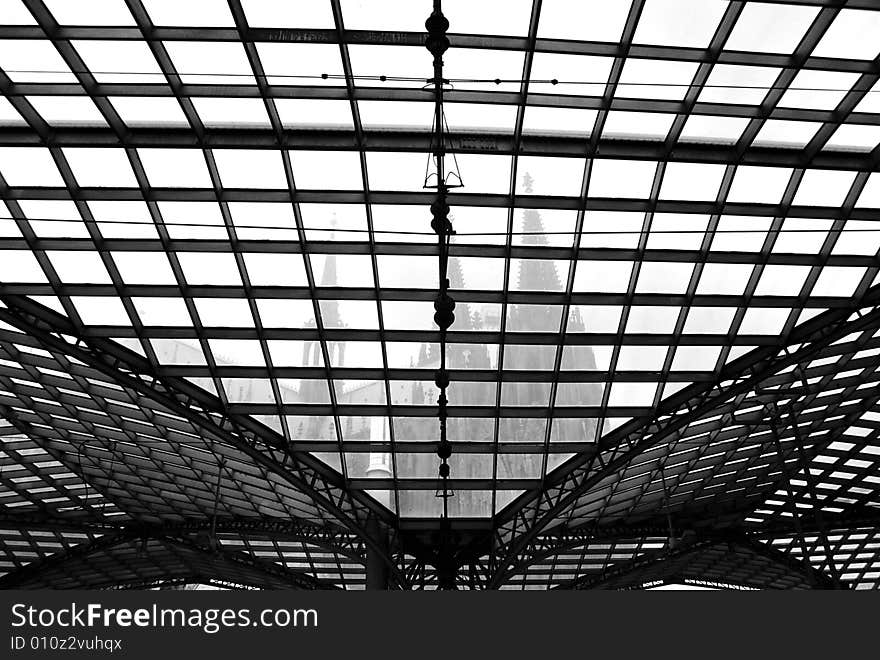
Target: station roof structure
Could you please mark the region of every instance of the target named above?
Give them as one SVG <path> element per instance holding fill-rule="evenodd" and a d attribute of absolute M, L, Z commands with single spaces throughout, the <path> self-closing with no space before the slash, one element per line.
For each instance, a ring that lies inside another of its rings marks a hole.
<path fill-rule="evenodd" d="M 433 74 L 424 36 L 430 0 L 277 2 L 268 0 L 0 0 L 0 588 L 125 588 L 200 583 L 253 588 L 436 588 L 442 498 L 437 496 L 437 242 L 430 226 Z M 673 582 L 747 588 L 880 588 L 880 224 L 880 5 L 872 0 L 607 0 L 587 3 L 558 0 L 442 1 L 451 46 L 444 56 L 446 136 L 462 186 L 451 190 L 450 278 L 457 319 L 448 332 L 452 556 L 460 589 L 644 588 Z"/>

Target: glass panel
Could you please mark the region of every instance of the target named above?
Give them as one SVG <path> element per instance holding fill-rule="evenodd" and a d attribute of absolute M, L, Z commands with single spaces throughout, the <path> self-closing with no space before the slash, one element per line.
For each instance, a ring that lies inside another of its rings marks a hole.
<path fill-rule="evenodd" d="M 591 176 L 588 196 L 596 198 L 606 197 L 647 198 L 650 194 L 656 168 L 656 163 L 649 161 L 635 161 L 598 159 L 594 161 Z"/>
<path fill-rule="evenodd" d="M 614 61 L 610 58 L 582 55 L 538 52 L 534 54 L 530 75 L 529 92 L 536 93 L 586 96 L 602 96 Z M 555 85 L 552 80 L 558 81 Z"/>
<path fill-rule="evenodd" d="M 660 371 L 663 367 L 668 350 L 667 346 L 647 346 L 625 345 L 620 348 L 617 364 L 617 371 Z"/>
<path fill-rule="evenodd" d="M 737 310 L 733 308 L 717 307 L 694 307 L 689 310 L 683 333 L 688 334 L 727 334 Z"/>
<path fill-rule="evenodd" d="M 185 116 L 177 100 L 173 98 L 158 97 L 130 96 L 109 97 L 110 101 L 122 120 L 130 127 L 138 127 L 151 126 L 155 124 L 179 127 L 189 125 Z"/>
<path fill-rule="evenodd" d="M 432 302 L 410 301 L 384 301 L 381 303 L 384 327 L 390 330 L 436 330 L 433 317 L 435 311 Z M 461 324 L 459 321 L 464 318 L 461 304 L 456 304 L 456 323 L 454 329 L 458 330 Z"/>
<path fill-rule="evenodd" d="M 195 298 L 194 302 L 201 322 L 205 327 L 246 327 L 253 328 L 254 324 L 248 301 L 240 299 L 208 298 Z"/>
<path fill-rule="evenodd" d="M 304 43 L 274 43 L 257 43 L 256 47 L 268 84 L 275 85 L 344 86 L 344 73 L 339 48 L 336 44 Z M 354 47 L 349 47 L 351 52 Z"/>
<path fill-rule="evenodd" d="M 880 142 L 880 126 L 875 126 L 851 124 L 844 124 L 835 132 L 825 145 L 824 148 L 829 149 L 838 149 L 858 151 L 872 151 Z"/>
<path fill-rule="evenodd" d="M 833 221 L 799 218 L 787 218 L 783 223 L 772 249 L 773 253 L 787 253 L 818 254 L 827 237 Z"/>
<path fill-rule="evenodd" d="M 174 26 L 207 26 L 230 27 L 235 25 L 227 4 L 221 0 L 202 0 L 197 4 L 181 3 L 176 0 L 143 0 L 143 4 L 149 13 L 153 25 Z"/>
<path fill-rule="evenodd" d="M 778 103 L 779 107 L 812 108 L 832 110 L 838 105 L 859 78 L 859 74 L 828 71 L 800 70 Z"/>
<path fill-rule="evenodd" d="M 0 66 L 12 82 L 69 83 L 75 83 L 78 81 L 50 41 L 42 39 L 26 40 L 0 39 Z"/>
<path fill-rule="evenodd" d="M 110 276 L 97 252 L 73 251 L 46 251 L 47 255 L 61 281 L 67 283 L 91 283 L 96 284 L 111 283 Z"/>
<path fill-rule="evenodd" d="M 283 299 L 256 299 L 257 305 L 262 325 L 266 328 L 306 328 L 315 327 L 314 308 L 311 300 Z"/>
<path fill-rule="evenodd" d="M 671 371 L 714 371 L 716 365 L 721 352 L 721 346 L 680 346 L 675 350 L 675 355 L 671 367 Z"/>
<path fill-rule="evenodd" d="M 450 31 L 456 33 L 512 35 L 524 35 L 528 34 L 532 4 L 531 0 L 490 0 L 475 4 L 469 0 L 446 0 L 443 9 L 444 13 L 450 20 Z"/>
<path fill-rule="evenodd" d="M 297 151 L 291 153 L 291 164 L 297 188 L 302 189 L 361 190 L 363 185 L 358 154 L 349 152 Z"/>
<path fill-rule="evenodd" d="M 872 36 L 880 33 L 880 14 L 874 11 L 870 11 L 854 9 L 841 9 L 813 52 L 812 56 L 869 60 L 874 59 L 880 50 Z"/>
<path fill-rule="evenodd" d="M 636 292 L 641 293 L 684 293 L 687 289 L 694 266 L 687 263 L 657 262 L 644 262 L 641 267 Z"/>
<path fill-rule="evenodd" d="M 146 297 L 142 298 L 132 298 L 132 302 L 143 326 L 173 326 L 188 327 L 193 325 L 185 303 L 181 298 L 159 297 Z"/>
<path fill-rule="evenodd" d="M 201 253 L 183 252 L 177 254 L 182 269 L 188 283 L 192 285 L 234 285 L 241 286 L 242 283 L 234 256 L 230 254 L 216 253 Z"/>
<path fill-rule="evenodd" d="M 330 3 L 314 2 L 279 3 L 275 0 L 241 0 L 241 4 L 246 16 L 249 27 L 258 27 L 275 28 L 282 27 L 308 29 L 331 29 L 335 27 Z"/>
<path fill-rule="evenodd" d="M 90 98 L 81 96 L 27 96 L 27 100 L 48 124 L 58 126 L 71 125 L 106 126 L 106 122 L 95 104 Z M 21 117 L 4 98 L 4 102 L 16 116 Z"/>
<path fill-rule="evenodd" d="M 804 174 L 793 201 L 793 205 L 824 206 L 842 206 L 856 176 L 855 172 L 807 169 Z"/>
<path fill-rule="evenodd" d="M 687 120 L 680 136 L 681 141 L 703 142 L 727 144 L 734 143 L 738 141 L 749 122 L 748 118 L 701 115 L 691 115 Z"/>
<path fill-rule="evenodd" d="M 696 63 L 676 61 L 640 59 L 634 58 L 627 58 L 625 62 L 617 92 L 619 97 L 679 100 L 683 99 L 698 67 Z"/>
<path fill-rule="evenodd" d="M 324 328 L 379 329 L 377 307 L 375 301 L 351 300 L 319 300 L 320 311 Z"/>
<path fill-rule="evenodd" d="M 8 186 L 41 186 L 64 187 L 64 184 L 48 149 L 36 147 L 0 147 L 0 170 Z"/>
<path fill-rule="evenodd" d="M 709 221 L 709 216 L 678 214 L 656 213 L 652 221 L 651 230 L 647 244 L 647 249 L 695 250 L 701 247 Z"/>
<path fill-rule="evenodd" d="M 698 295 L 742 295 L 753 272 L 753 265 L 746 264 L 708 263 L 704 265 L 700 276 L 700 280 L 696 291 Z"/>
<path fill-rule="evenodd" d="M 728 2 L 719 0 L 647 0 L 640 16 L 633 43 L 640 43 L 699 48 L 704 48 L 708 46 L 727 7 Z"/>
<path fill-rule="evenodd" d="M 811 292 L 812 296 L 828 296 L 849 297 L 855 294 L 856 289 L 865 275 L 866 268 L 824 266 Z"/>
<path fill-rule="evenodd" d="M 814 122 L 775 120 L 770 119 L 765 122 L 753 141 L 754 146 L 774 146 L 792 148 L 800 148 L 807 145 L 821 126 L 821 124 Z"/>
<path fill-rule="evenodd" d="M 576 268 L 573 291 L 581 292 L 585 291 L 615 293 L 624 293 L 628 289 L 633 263 L 625 261 L 579 261 Z"/>
<path fill-rule="evenodd" d="M 511 280 L 508 287 L 513 291 L 563 291 L 567 282 L 569 262 L 560 260 L 528 259 L 511 259 Z"/>
<path fill-rule="evenodd" d="M 213 154 L 219 172 L 221 184 L 227 188 L 264 188 L 287 189 L 287 184 L 280 152 L 271 150 L 219 149 L 214 149 Z"/>
<path fill-rule="evenodd" d="M 584 332 L 606 334 L 616 333 L 619 327 L 622 308 L 618 306 L 586 305 L 572 305 L 569 311 L 566 332 L 573 333 L 580 333 Z"/>
<path fill-rule="evenodd" d="M 785 296 L 798 296 L 805 281 L 811 269 L 807 266 L 776 265 L 772 264 L 764 267 L 754 295 Z"/>
<path fill-rule="evenodd" d="M 131 324 L 131 320 L 126 312 L 121 300 L 114 297 L 82 297 L 72 296 L 71 300 L 84 325 L 108 325 L 127 326 Z"/>
<path fill-rule="evenodd" d="M 227 85 L 255 85 L 255 80 L 242 43 L 235 42 L 181 41 L 165 41 L 164 45 L 181 80 L 184 84 Z"/>
<path fill-rule="evenodd" d="M 317 127 L 353 130 L 353 123 L 350 102 L 341 100 L 278 98 L 274 102 L 282 124 L 286 128 L 304 128 Z M 363 114 L 361 114 L 362 121 L 363 125 Z"/>
<path fill-rule="evenodd" d="M 518 178 L 516 190 L 517 194 L 528 194 L 562 196 L 579 196 L 583 180 L 585 160 L 578 158 L 541 157 L 531 156 L 520 156 L 518 160 L 518 172 L 523 175 Z"/>
<path fill-rule="evenodd" d="M 784 168 L 748 166 L 738 166 L 734 178 L 727 200 L 731 202 L 746 202 L 776 204 L 780 202 L 792 174 L 792 170 Z"/>
<path fill-rule="evenodd" d="M 574 134 L 580 137 L 586 137 L 591 133 L 597 114 L 597 110 L 574 108 L 562 108 L 531 106 L 526 107 L 523 122 L 523 134 Z"/>
<path fill-rule="evenodd" d="M 562 306 L 556 305 L 546 305 L 517 304 L 507 306 L 507 317 L 506 330 L 510 332 L 559 332 L 562 312 Z"/>
<path fill-rule="evenodd" d="M 625 382 L 614 382 L 610 386 L 608 405 L 618 407 L 647 407 L 652 406 L 657 389 L 657 383 Z"/>
<path fill-rule="evenodd" d="M 626 326 L 626 334 L 673 334 L 680 314 L 680 308 L 672 306 L 652 306 L 634 306 L 630 308 Z"/>
<path fill-rule="evenodd" d="M 666 113 L 634 112 L 612 111 L 607 114 L 602 137 L 611 138 L 638 139 L 645 138 L 661 139 L 665 138 L 675 119 L 675 115 Z"/>
<path fill-rule="evenodd" d="M 254 366 L 265 367 L 265 362 L 259 341 L 253 340 L 225 339 L 207 339 L 209 345 L 215 361 L 218 366 L 227 365 Z"/>
<path fill-rule="evenodd" d="M 776 335 L 781 333 L 790 314 L 791 310 L 786 308 L 770 308 L 750 307 L 746 311 L 738 331 L 740 335 L 752 334 L 765 335 Z"/>
<path fill-rule="evenodd" d="M 137 252 L 128 251 L 112 253 L 115 264 L 122 280 L 126 284 L 143 284 L 176 285 L 177 281 L 167 256 L 160 252 Z"/>
<path fill-rule="evenodd" d="M 97 82 L 102 83 L 165 83 L 165 77 L 146 42 L 133 41 L 73 40 L 72 44 Z"/>
<path fill-rule="evenodd" d="M 572 6 L 568 0 L 546 0 L 542 3 L 538 33 L 538 37 L 547 38 L 615 42 L 620 39 L 630 6 L 631 0 L 608 0 L 599 6 L 591 3 L 584 3 L 578 6 L 578 11 L 573 21 Z"/>
<path fill-rule="evenodd" d="M 141 148 L 137 150 L 150 185 L 154 187 L 177 187 L 212 188 L 212 183 L 201 151 L 193 149 L 177 149 Z"/>
<path fill-rule="evenodd" d="M 137 183 L 125 151 L 121 149 L 111 148 L 64 148 L 63 153 L 79 185 L 83 187 L 137 187 Z"/>
<path fill-rule="evenodd" d="M 269 127 L 269 119 L 264 103 L 261 99 L 251 98 L 221 98 L 195 97 L 191 100 L 203 124 L 208 127 Z"/>
<path fill-rule="evenodd" d="M 819 11 L 819 7 L 810 7 L 771 3 L 748 3 L 744 8 L 730 36 L 725 44 L 725 49 L 760 52 L 792 53 Z"/>

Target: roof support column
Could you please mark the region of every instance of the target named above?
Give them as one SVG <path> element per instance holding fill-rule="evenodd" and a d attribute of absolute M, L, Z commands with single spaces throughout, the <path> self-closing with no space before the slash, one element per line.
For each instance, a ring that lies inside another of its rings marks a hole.
<path fill-rule="evenodd" d="M 366 544 L 366 590 L 389 590 L 389 566 L 383 555 L 370 544 Z M 376 542 L 380 546 L 387 549 L 387 541 L 375 521 L 368 524 L 368 532 Z"/>

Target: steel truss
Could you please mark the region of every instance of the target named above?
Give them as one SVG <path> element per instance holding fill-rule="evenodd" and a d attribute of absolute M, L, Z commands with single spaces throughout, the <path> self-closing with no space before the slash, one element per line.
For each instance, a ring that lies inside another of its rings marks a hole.
<path fill-rule="evenodd" d="M 788 345 L 781 349 L 757 349 L 723 369 L 719 379 L 710 387 L 694 385 L 665 400 L 656 417 L 650 421 L 634 420 L 601 439 L 593 452 L 576 457 L 549 476 L 542 492 L 525 494 L 501 514 L 496 522 L 492 585 L 498 587 L 507 576 L 511 566 L 523 561 L 520 554 L 541 531 L 558 523 L 561 516 L 594 486 L 618 472 L 646 451 L 660 443 L 680 439 L 692 424 L 733 402 L 733 408 L 721 416 L 732 422 L 734 410 L 764 381 L 790 366 L 803 365 L 829 345 L 854 333 L 875 328 L 880 324 L 880 287 L 875 287 L 849 309 L 831 310 L 800 326 L 788 338 Z"/>
<path fill-rule="evenodd" d="M 374 526 L 386 533 L 390 533 L 388 513 L 363 493 L 349 490 L 340 481 L 339 477 L 308 456 L 294 456 L 284 441 L 275 433 L 247 417 L 227 413 L 211 395 L 182 381 L 163 378 L 154 373 L 150 365 L 142 358 L 118 345 L 101 339 L 76 337 L 77 329 L 61 316 L 24 298 L 3 296 L 4 309 L 0 310 L 0 318 L 36 339 L 48 350 L 71 356 L 101 372 L 115 383 L 131 390 L 188 420 L 210 434 L 227 442 L 267 469 L 287 480 L 360 538 L 383 558 L 390 566 L 393 575 L 397 570 L 378 541 L 367 533 L 368 526 Z"/>
<path fill-rule="evenodd" d="M 0 319 L 28 337 L 0 329 L 0 436 L 4 441 L 0 484 L 27 505 L 26 514 L 0 515 L 0 548 L 17 568 L 0 579 L 0 586 L 142 586 L 212 580 L 227 586 L 325 588 L 329 581 L 282 567 L 285 541 L 332 553 L 343 586 L 360 585 L 364 565 L 377 558 L 395 588 L 437 588 L 430 560 L 436 520 L 399 518 L 399 492 L 435 490 L 436 479 L 398 475 L 398 454 L 434 452 L 437 444 L 390 437 L 372 447 L 391 454 L 394 469 L 388 478 L 359 478 L 327 467 L 309 452 L 363 453 L 365 442 L 343 437 L 341 417 L 433 418 L 436 406 L 395 404 L 390 382 L 434 379 L 434 369 L 389 367 L 386 342 L 438 342 L 437 331 L 386 329 L 382 302 L 433 301 L 430 289 L 380 287 L 378 260 L 387 256 L 438 256 L 435 244 L 381 239 L 374 224 L 372 205 L 427 207 L 432 192 L 379 190 L 369 184 L 369 152 L 427 153 L 430 132 L 365 128 L 358 105 L 361 101 L 431 101 L 432 91 L 355 81 L 350 46 L 424 46 L 424 33 L 347 29 L 339 0 L 332 0 L 333 29 L 252 28 L 239 0 L 230 0 L 231 27 L 157 27 L 140 0 L 125 1 L 135 22 L 131 27 L 61 26 L 41 0 L 22 0 L 37 24 L 0 27 L 0 39 L 50 42 L 77 82 L 17 82 L 0 69 L 0 90 L 27 125 L 0 128 L 0 147 L 45 146 L 60 172 L 63 186 L 12 185 L 0 176 L 0 193 L 21 236 L 3 237 L 3 249 L 31 251 L 48 276 L 43 284 L 0 282 Z M 449 369 L 452 381 L 497 384 L 494 405 L 449 405 L 450 416 L 494 420 L 492 437 L 455 443 L 454 454 L 493 454 L 491 477 L 449 480 L 453 490 L 492 490 L 492 518 L 452 520 L 462 589 L 509 588 L 518 584 L 575 588 L 632 588 L 654 581 L 713 578 L 713 562 L 739 576 L 741 586 L 833 588 L 859 583 L 880 561 L 880 551 L 845 578 L 836 555 L 868 555 L 879 537 L 873 467 L 859 467 L 858 448 L 876 441 L 880 423 L 862 416 L 878 403 L 879 299 L 876 255 L 833 251 L 846 223 L 877 221 L 877 210 L 857 203 L 880 169 L 880 146 L 861 152 L 824 148 L 841 126 L 880 127 L 880 113 L 855 111 L 880 80 L 880 61 L 818 57 L 811 53 L 843 9 L 878 10 L 874 0 L 762 0 L 819 9 L 799 45 L 789 54 L 732 51 L 724 45 L 748 2 L 730 2 L 705 49 L 633 43 L 645 2 L 633 1 L 618 43 L 539 37 L 540 0 L 535 1 L 522 36 L 454 34 L 451 47 L 522 53 L 524 69 L 516 91 L 449 89 L 445 101 L 516 108 L 510 131 L 450 132 L 452 153 L 492 155 L 511 166 L 506 193 L 449 192 L 450 205 L 506 210 L 506 236 L 494 246 L 452 242 L 450 257 L 504 260 L 503 284 L 495 290 L 456 290 L 458 303 L 498 305 L 501 319 L 496 330 L 447 330 L 449 342 L 498 345 L 497 369 Z M 305 286 L 190 285 L 183 276 L 179 252 L 232 254 L 242 275 L 245 256 L 273 253 L 303 257 Z M 245 339 L 259 341 L 267 367 L 217 365 L 210 356 L 204 366 L 163 365 L 123 348 L 115 339 L 148 342 L 154 339 Z M 249 328 L 204 327 L 195 313 L 192 328 L 144 327 L 132 305 L 135 297 L 181 298 L 192 313 L 195 298 L 245 300 L 258 321 Z M 263 68 L 259 43 L 335 44 L 345 78 L 338 86 L 275 83 Z M 177 70 L 165 42 L 240 43 L 254 79 L 242 84 L 191 84 Z M 614 62 L 602 92 L 583 95 L 539 92 L 531 78 L 533 58 L 545 54 L 599 56 Z M 144 44 L 162 71 L 155 83 L 105 83 L 83 61 L 74 42 L 112 40 Z M 627 98 L 617 92 L 628 57 L 692 63 L 697 71 L 681 100 Z M 607 388 L 600 403 L 559 407 L 555 397 L 560 384 L 612 382 L 694 384 L 648 406 L 611 406 Z M 715 65 L 776 67 L 781 71 L 760 105 L 704 102 L 703 93 Z M 304 189 L 293 181 L 297 151 L 356 152 L 363 186 L 353 190 Z M 278 151 L 286 185 L 275 189 L 226 188 L 214 152 L 232 148 Z M 211 187 L 154 188 L 137 151 L 146 148 L 192 148 L 205 157 Z M 672 371 L 670 354 L 659 372 L 621 371 L 616 364 L 624 346 L 723 346 L 714 371 Z M 126 154 L 137 187 L 80 187 L 64 151 L 73 147 L 111 147 Z M 319 512 L 315 520 L 258 516 L 264 504 L 225 461 L 237 459 L 298 492 Z M 639 198 L 608 198 L 589 195 L 594 163 L 613 159 L 657 162 L 651 192 Z M 519 192 L 524 157 L 557 157 L 586 163 L 579 194 L 550 195 Z M 295 222 L 289 241 L 240 238 L 227 204 L 258 201 L 291 204 Z M 366 241 L 311 239 L 299 206 L 312 203 L 365 205 Z M 858 77 L 834 108 L 786 107 L 780 101 L 801 71 L 851 73 Z M 227 238 L 189 239 L 170 235 L 159 204 L 198 201 L 219 204 Z M 705 200 L 660 199 L 665 170 L 678 162 L 726 166 L 718 194 Z M 568 210 L 577 217 L 567 246 L 516 243 L 513 215 L 523 209 Z M 583 246 L 588 211 L 639 212 L 645 219 L 637 245 L 628 248 Z M 352 127 L 338 130 L 286 126 L 277 105 L 288 99 L 344 100 L 351 107 Z M 144 201 L 158 237 L 105 238 L 90 202 Z M 752 165 L 791 168 L 791 179 L 778 203 L 728 200 L 738 167 Z M 708 215 L 706 237 L 697 249 L 654 248 L 647 239 L 655 213 Z M 202 122 L 195 101 L 226 98 L 259 99 L 269 119 L 264 128 L 214 128 Z M 88 236 L 56 238 L 35 232 L 22 201 L 73 200 Z M 161 97 L 179 102 L 187 128 L 130 126 L 110 98 Z M 766 242 L 752 253 L 709 249 L 722 215 L 773 219 Z M 374 273 L 362 287 L 322 286 L 311 266 L 314 254 L 365 255 Z M 808 170 L 853 173 L 851 188 L 838 206 L 795 205 L 795 193 Z M 526 113 L 538 107 L 597 111 L 586 135 L 545 135 L 524 130 Z M 33 97 L 78 97 L 95 102 L 105 127 L 52 125 L 37 112 Z M 130 251 L 168 254 L 175 285 L 125 283 L 111 260 Z M 609 114 L 629 111 L 675 115 L 666 138 L 614 139 L 603 134 Z M 265 378 L 273 381 L 274 403 L 229 403 L 185 379 Z M 568 261 L 568 275 L 560 291 L 514 290 L 512 259 Z M 314 308 L 315 326 L 295 329 L 264 328 L 258 318 L 255 299 L 308 299 Z M 575 271 L 586 261 L 633 263 L 633 274 L 625 292 L 575 291 Z M 788 217 L 830 221 L 829 238 L 814 252 L 775 251 L 772 246 Z M 56 272 L 46 252 L 94 252 L 108 268 L 107 284 L 67 283 Z M 324 327 L 320 305 L 338 299 L 377 302 L 378 327 L 370 330 Z M 695 266 L 687 288 L 671 294 L 636 291 L 639 267 L 651 261 Z M 552 425 L 563 417 L 635 419 L 597 441 L 552 443 Z M 334 421 L 336 441 L 304 440 L 265 427 L 257 415 L 327 416 Z M 743 119 L 748 126 L 732 144 L 703 144 L 678 140 L 693 116 Z M 720 264 L 754 266 L 749 284 L 736 296 L 696 292 L 701 271 Z M 132 320 L 131 326 L 83 325 L 71 297 L 77 297 L 118 297 Z M 576 305 L 621 306 L 619 330 L 602 334 L 568 332 L 567 314 Z M 802 149 L 752 145 L 766 121 L 812 122 L 819 127 Z M 558 331 L 523 332 L 508 328 L 508 312 L 517 305 L 554 305 L 563 310 Z M 762 268 L 795 265 L 811 269 L 803 289 L 787 296 L 755 293 Z M 629 307 L 680 307 L 676 329 L 657 334 L 624 332 Z M 283 338 L 317 343 L 325 366 L 273 366 L 267 342 Z M 328 346 L 345 341 L 381 342 L 381 365 L 369 369 L 332 366 Z M 681 330 L 687 313 L 702 306 L 736 309 L 736 320 L 727 335 L 688 334 Z M 827 266 L 865 269 L 853 298 L 810 295 Z M 504 364 L 509 344 L 558 347 L 552 370 L 515 371 Z M 276 378 L 322 379 L 329 384 L 329 404 L 282 402 Z M 563 347 L 613 347 L 608 373 L 562 369 Z M 771 336 L 736 332 L 747 309 L 791 310 L 781 332 Z M 339 402 L 333 382 L 346 379 L 382 382 L 385 404 Z M 551 394 L 545 406 L 506 405 L 501 386 L 508 383 L 548 384 Z M 163 463 L 148 451 L 133 458 L 116 444 L 141 442 L 144 427 L 179 455 L 180 463 Z M 55 478 L 79 516 L 61 516 L 26 484 Z M 499 476 L 503 454 L 543 454 L 537 478 Z M 547 420 L 544 436 L 507 443 L 501 423 L 514 418 Z M 159 481 L 113 468 L 125 460 L 151 474 L 169 469 L 171 481 L 201 477 L 166 499 Z M 218 494 L 228 478 L 255 515 L 217 514 Z M 818 458 L 846 462 L 853 481 L 827 473 L 820 484 L 809 471 Z M 186 441 L 193 428 L 204 442 L 224 445 L 207 469 Z M 846 489 L 850 503 L 838 512 L 823 510 L 823 487 Z M 252 539 L 274 543 L 279 561 L 232 549 Z M 13 550 L 27 543 L 44 559 L 24 566 Z M 66 316 L 37 304 L 30 296 L 57 296 Z M 393 492 L 392 514 L 367 493 L 379 489 Z M 524 492 L 504 508 L 495 504 L 506 488 Z M 554 470 L 544 469 L 562 451 L 576 456 Z M 64 549 L 56 552 L 33 532 L 46 532 Z M 731 363 L 727 355 L 739 347 L 758 347 Z M 82 584 L 68 580 L 79 569 L 91 571 Z M 125 575 L 116 566 L 129 561 L 140 567 Z M 869 440 L 848 430 L 857 419 Z M 114 387 L 123 387 L 127 401 L 114 400 Z M 798 315 L 828 309 L 805 323 Z"/>

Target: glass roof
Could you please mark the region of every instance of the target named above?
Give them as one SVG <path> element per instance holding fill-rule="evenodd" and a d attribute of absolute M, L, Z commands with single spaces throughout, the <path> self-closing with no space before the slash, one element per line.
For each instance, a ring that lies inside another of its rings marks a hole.
<path fill-rule="evenodd" d="M 6 310 L 23 300 L 72 335 L 100 340 L 162 379 L 197 389 L 207 411 L 221 411 L 277 440 L 399 532 L 437 519 L 437 370 L 441 336 L 433 320 L 438 251 L 428 208 L 435 194 L 425 187 L 433 112 L 431 57 L 422 44 L 431 2 L 334 0 L 320 2 L 115 0 L 85 3 L 0 1 L 0 289 Z M 873 294 L 880 247 L 880 94 L 876 64 L 880 13 L 874 3 L 657 0 L 577 3 L 560 0 L 470 3 L 445 0 L 452 45 L 444 59 L 449 146 L 463 185 L 452 191 L 450 275 L 457 319 L 449 332 L 452 516 L 464 526 L 500 531 L 494 548 L 515 548 L 520 531 L 506 527 L 521 507 L 620 438 L 618 429 L 645 428 L 689 402 L 679 392 L 708 393 L 757 355 L 787 350 L 817 315 L 841 314 Z M 151 494 L 130 483 L 91 494 L 124 517 L 207 516 L 213 493 L 190 484 L 249 459 L 231 445 L 216 454 L 210 469 L 194 462 L 151 411 L 124 413 L 143 405 L 130 393 L 93 397 L 84 376 L 69 387 L 39 385 L 39 369 L 74 370 L 76 355 L 32 358 L 39 346 L 4 316 L 2 412 L 17 434 L 3 444 L 6 457 L 31 444 L 71 471 L 69 481 L 46 489 L 60 511 L 111 458 L 135 475 L 148 462 Z M 693 457 L 671 440 L 628 462 L 543 519 L 535 533 L 669 511 L 697 511 L 706 492 L 740 483 L 748 469 L 729 457 L 755 449 L 755 438 L 745 433 L 724 439 L 707 436 Z M 808 442 L 823 495 L 837 494 L 841 516 L 853 502 L 877 512 L 877 421 Z M 334 517 L 294 488 L 260 484 L 255 467 L 252 481 L 231 471 L 221 505 L 229 516 L 294 516 L 318 524 Z M 532 565 L 504 588 L 556 587 L 658 547 L 654 537 L 634 535 L 620 556 L 581 543 L 568 561 L 559 566 Z M 73 440 L 54 450 L 18 421 L 32 396 L 46 403 L 37 426 L 62 428 L 72 416 L 70 396 L 86 397 L 96 416 L 71 432 L 103 438 L 91 450 L 95 473 L 77 463 Z M 768 477 L 736 504 L 739 524 L 777 521 L 792 515 L 773 498 L 812 500 L 802 475 Z M 125 418 L 103 424 L 151 428 L 157 451 L 94 430 L 101 414 Z M 306 568 L 316 578 L 357 589 L 364 585 L 350 558 L 336 557 L 334 569 Z M 877 544 L 868 567 L 830 570 L 849 584 L 879 586 Z M 667 469 L 675 474 L 677 494 L 664 496 L 655 485 Z M 185 470 L 190 471 L 175 500 L 161 494 Z M 855 393 L 847 391 L 832 399 L 839 408 Z M 224 543 L 247 544 L 230 532 Z M 727 477 L 717 462 L 732 460 Z"/>

